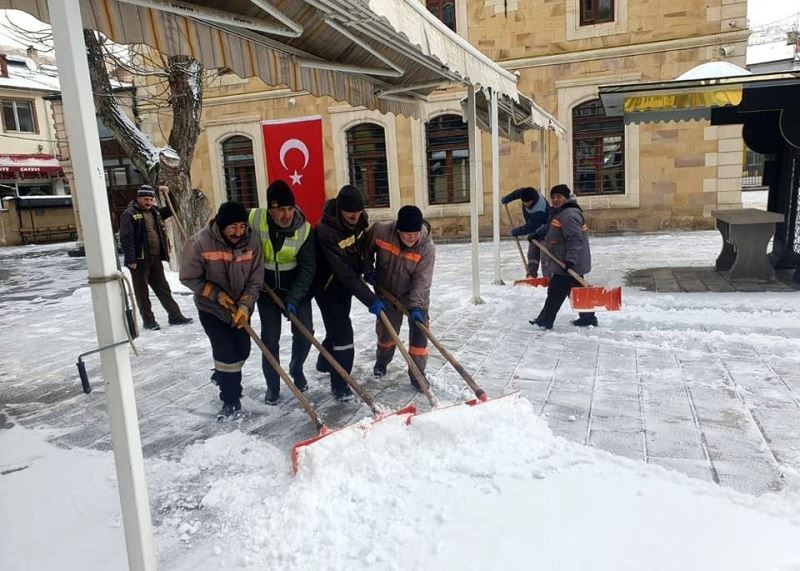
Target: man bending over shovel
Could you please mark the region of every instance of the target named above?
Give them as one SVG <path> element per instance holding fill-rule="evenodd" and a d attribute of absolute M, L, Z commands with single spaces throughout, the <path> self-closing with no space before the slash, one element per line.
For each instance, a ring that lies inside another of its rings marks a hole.
<path fill-rule="evenodd" d="M 544 197 L 533 187 L 519 188 L 501 198 L 502 204 L 506 205 L 513 201 L 518 200 L 522 201 L 522 210 L 525 222 L 522 226 L 516 227 L 511 230 L 511 235 L 517 238 L 534 234 L 547 223 L 550 212 L 550 207 Z M 538 277 L 541 255 L 540 251 L 534 244 L 529 243 L 527 255 L 527 268 L 526 277 L 531 278 Z M 547 264 L 542 264 L 543 276 L 550 276 L 545 270 Z"/>
<path fill-rule="evenodd" d="M 530 323 L 544 329 L 552 329 L 557 314 L 573 287 L 581 284 L 567 272 L 571 270 L 582 276 L 591 271 L 591 255 L 585 220 L 582 210 L 567 185 L 560 184 L 553 187 L 550 194 L 553 210 L 547 225 L 539 233 L 544 233 L 544 245 L 565 264 L 563 268 L 547 257 L 543 260 L 544 270 L 552 274 L 545 303 L 538 317 Z M 571 321 L 573 325 L 582 327 L 599 325 L 594 312 L 580 312 L 579 319 Z"/>
<path fill-rule="evenodd" d="M 423 220 L 422 212 L 416 206 L 406 205 L 399 210 L 396 222 L 377 222 L 369 229 L 367 267 L 375 270 L 365 272 L 365 279 L 378 288 L 383 288 L 400 300 L 403 305 L 409 309 L 409 352 L 420 371 L 424 374 L 428 355 L 427 338 L 420 329 L 415 326 L 416 321 L 428 326 L 429 318 L 430 292 L 435 256 L 435 247 L 431 236 L 429 224 Z M 379 318 L 376 325 L 377 341 L 376 360 L 373 371 L 376 377 L 384 376 L 395 351 L 395 344 Z M 399 332 L 402 322 L 403 312 L 390 304 L 384 310 L 395 330 Z M 412 385 L 420 391 L 420 386 L 409 371 Z"/>

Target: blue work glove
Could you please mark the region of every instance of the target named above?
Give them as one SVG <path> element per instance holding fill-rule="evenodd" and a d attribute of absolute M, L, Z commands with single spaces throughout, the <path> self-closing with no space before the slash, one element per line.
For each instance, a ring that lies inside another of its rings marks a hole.
<path fill-rule="evenodd" d="M 565 259 L 564 264 L 564 269 L 565 271 L 572 270 L 574 271 L 575 263 L 571 261 Z"/>
<path fill-rule="evenodd" d="M 370 271 L 364 274 L 364 280 L 370 285 L 374 286 L 376 282 L 376 274 L 374 271 Z"/>
<path fill-rule="evenodd" d="M 422 310 L 418 308 L 411 308 L 409 312 L 410 317 L 413 322 L 419 322 L 425 325 L 425 318 L 424 314 Z"/>
<path fill-rule="evenodd" d="M 375 299 L 369 306 L 369 312 L 379 317 L 381 313 L 385 308 L 385 303 L 379 299 Z"/>
<path fill-rule="evenodd" d="M 297 315 L 297 309 L 296 305 L 290 302 L 291 303 L 286 303 L 285 307 L 285 311 L 287 318 L 291 315 Z"/>

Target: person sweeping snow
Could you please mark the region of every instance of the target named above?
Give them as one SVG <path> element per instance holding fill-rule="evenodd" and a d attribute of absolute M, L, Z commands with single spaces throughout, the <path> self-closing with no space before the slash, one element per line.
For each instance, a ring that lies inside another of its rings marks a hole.
<path fill-rule="evenodd" d="M 547 225 L 539 230 L 539 235 L 544 234 L 544 243 L 556 257 L 563 261 L 563 268 L 547 257 L 544 262 L 544 266 L 551 276 L 546 301 L 537 318 L 529 322 L 546 330 L 552 329 L 557 314 L 573 287 L 580 285 L 578 281 L 569 274 L 568 270 L 572 270 L 582 277 L 591 270 L 591 255 L 585 220 L 582 210 L 567 185 L 560 184 L 553 187 L 550 192 L 553 209 Z M 594 312 L 580 312 L 579 319 L 571 321 L 574 326 L 597 326 L 598 322 Z"/>
<path fill-rule="evenodd" d="M 427 337 L 415 324 L 420 323 L 427 326 L 429 319 L 430 291 L 435 257 L 435 248 L 428 223 L 424 221 L 422 213 L 415 205 L 405 205 L 399 211 L 396 221 L 380 222 L 373 224 L 368 233 L 368 247 L 366 280 L 377 287 L 385 289 L 409 309 L 409 345 L 408 350 L 419 370 L 424 374 L 428 356 Z M 393 358 L 396 346 L 381 320 L 377 319 L 376 327 L 377 341 L 376 359 L 373 372 L 376 377 L 384 376 L 389 363 Z M 391 304 L 387 304 L 384 310 L 393 328 L 398 332 L 402 323 L 403 313 Z M 412 385 L 419 390 L 419 384 L 409 371 Z"/>
<path fill-rule="evenodd" d="M 219 420 L 230 416 L 240 410 L 242 368 L 250 354 L 251 342 L 249 334 L 241 328 L 250 319 L 264 280 L 264 264 L 259 240 L 248 226 L 248 212 L 242 204 L 237 202 L 226 202 L 221 205 L 215 218 L 204 228 L 191 237 L 183 252 L 180 281 L 194 292 L 194 301 L 198 310 L 199 318 L 211 344 L 217 381 L 223 406 L 218 416 Z"/>
<path fill-rule="evenodd" d="M 550 214 L 550 206 L 534 187 L 530 187 L 519 188 L 501 198 L 502 204 L 507 205 L 513 201 L 518 200 L 522 201 L 522 210 L 525 222 L 522 226 L 512 228 L 511 234 L 516 238 L 535 234 L 538 230 L 546 225 Z M 531 243 L 528 248 L 526 277 L 531 278 L 538 277 L 541 255 L 539 249 Z M 546 265 L 542 264 L 543 276 L 550 276 L 544 270 Z"/>

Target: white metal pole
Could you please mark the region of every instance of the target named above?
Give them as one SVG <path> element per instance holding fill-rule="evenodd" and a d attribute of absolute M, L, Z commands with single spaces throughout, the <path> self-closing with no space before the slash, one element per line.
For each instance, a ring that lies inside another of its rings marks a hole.
<path fill-rule="evenodd" d="M 111 228 L 96 118 L 88 68 L 79 0 L 47 0 L 52 24 L 70 153 L 75 175 L 75 192 L 79 195 L 90 284 L 98 343 L 102 346 L 126 339 L 120 284 L 116 279 L 116 247 Z M 129 570 L 148 571 L 156 568 L 151 519 L 130 363 L 127 344 L 100 352 L 103 375 L 105 381 Z"/>
<path fill-rule="evenodd" d="M 547 133 L 545 127 L 540 127 L 539 133 L 540 143 L 540 194 L 545 197 L 549 196 L 549 190 L 546 188 L 547 184 Z"/>
<path fill-rule="evenodd" d="M 498 92 L 492 89 L 491 94 L 491 142 L 492 164 L 492 201 L 493 223 L 493 241 L 495 274 L 493 284 L 496 285 L 504 285 L 501 273 L 500 244 L 500 183 L 499 160 L 499 131 Z"/>
<path fill-rule="evenodd" d="M 483 200 L 483 196 L 478 196 L 477 188 L 478 176 L 477 150 L 479 142 L 479 132 L 476 121 L 476 115 L 475 86 L 471 84 L 468 87 L 467 118 L 469 149 L 469 161 L 470 225 L 472 260 L 472 283 L 473 289 L 472 304 L 479 304 L 484 303 L 480 296 L 479 249 L 479 201 Z"/>

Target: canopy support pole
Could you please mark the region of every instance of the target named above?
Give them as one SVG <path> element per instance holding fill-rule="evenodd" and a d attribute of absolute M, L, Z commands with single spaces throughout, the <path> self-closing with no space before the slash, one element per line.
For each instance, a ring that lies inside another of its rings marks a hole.
<path fill-rule="evenodd" d="M 472 304 L 479 304 L 485 303 L 480 296 L 479 246 L 479 200 L 483 200 L 483 196 L 478 196 L 478 174 L 477 149 L 480 142 L 476 119 L 475 85 L 468 85 L 467 120 L 469 148 L 469 183 L 470 205 L 470 226 L 472 261 Z"/>
<path fill-rule="evenodd" d="M 75 174 L 75 189 L 80 201 L 88 271 L 98 344 L 104 346 L 126 339 L 123 309 L 123 296 L 117 268 L 117 252 L 110 221 L 98 131 L 85 47 L 80 0 L 48 0 L 50 19 L 53 24 L 53 32 L 70 154 Z M 105 383 L 129 570 L 148 571 L 156 569 L 150 510 L 128 348 L 126 344 L 101 351 L 100 357 Z"/>
<path fill-rule="evenodd" d="M 498 95 L 497 90 L 492 90 L 490 103 L 491 111 L 491 138 L 492 172 L 492 211 L 494 263 L 494 285 L 504 285 L 501 273 L 500 244 L 500 187 L 499 154 L 499 124 Z"/>
<path fill-rule="evenodd" d="M 540 153 L 540 192 L 543 196 L 547 196 L 550 193 L 546 187 L 547 185 L 547 131 L 544 127 L 540 127 L 539 131 Z"/>

